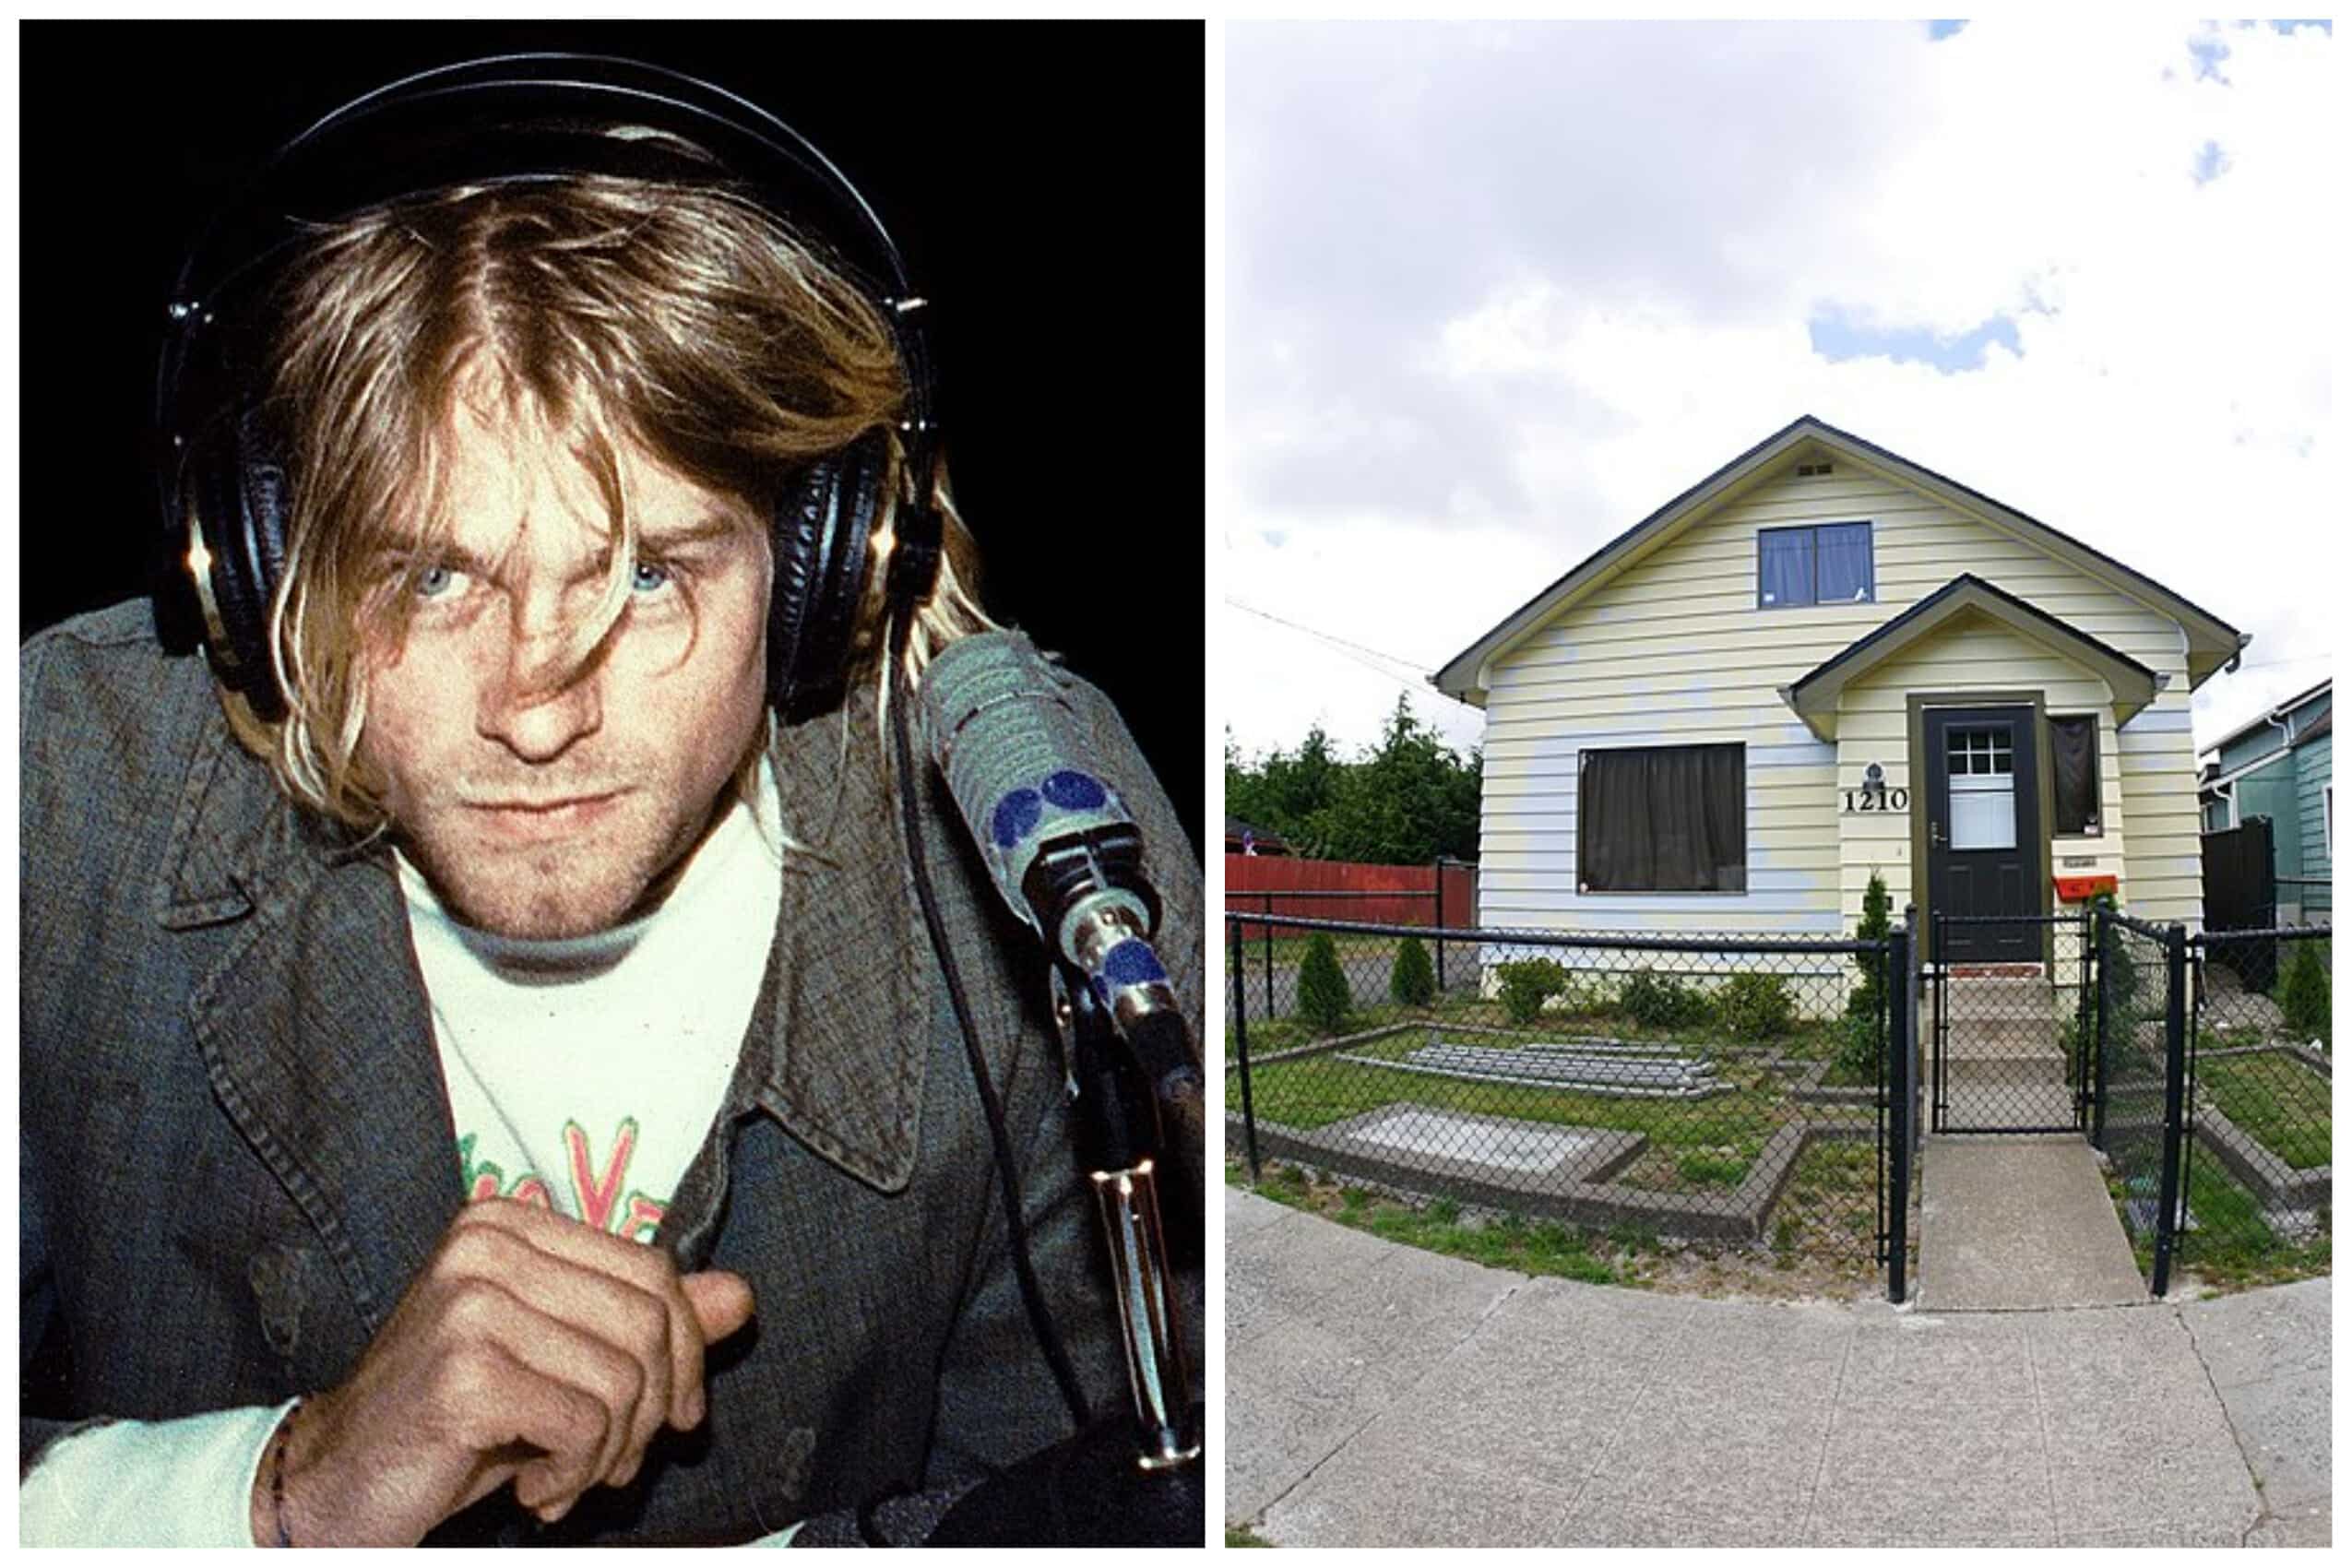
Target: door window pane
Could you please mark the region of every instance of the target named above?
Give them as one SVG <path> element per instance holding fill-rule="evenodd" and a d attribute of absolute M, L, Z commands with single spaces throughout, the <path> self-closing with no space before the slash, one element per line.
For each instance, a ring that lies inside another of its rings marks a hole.
<path fill-rule="evenodd" d="M 1947 731 L 1947 777 L 1951 820 L 1951 848 L 1954 849 L 2009 849 L 2016 847 L 2015 798 L 2013 752 L 2007 729 L 1955 730 Z"/>

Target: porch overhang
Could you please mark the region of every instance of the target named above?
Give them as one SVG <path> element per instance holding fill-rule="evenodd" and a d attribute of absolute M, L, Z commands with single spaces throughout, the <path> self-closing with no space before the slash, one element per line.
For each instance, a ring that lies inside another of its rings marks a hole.
<path fill-rule="evenodd" d="M 1956 617 L 1978 613 L 1997 622 L 2024 639 L 2092 671 L 2105 682 L 2114 698 L 2114 718 L 2119 728 L 2154 701 L 2168 679 L 2118 650 L 1971 574 L 1965 574 L 1850 645 L 1778 693 L 1818 739 L 1835 741 L 1840 700 L 1848 684 L 1935 634 Z"/>

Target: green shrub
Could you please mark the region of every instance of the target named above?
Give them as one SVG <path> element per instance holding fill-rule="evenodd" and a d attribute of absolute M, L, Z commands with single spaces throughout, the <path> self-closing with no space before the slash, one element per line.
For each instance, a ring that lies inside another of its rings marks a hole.
<path fill-rule="evenodd" d="M 1436 978 L 1427 949 L 1418 937 L 1406 937 L 1398 945 L 1389 979 L 1389 992 L 1393 1001 L 1405 1006 L 1425 1006 L 1434 1000 L 1436 993 Z"/>
<path fill-rule="evenodd" d="M 1501 997 L 1507 1017 L 1515 1025 L 1525 1026 L 1534 1023 L 1540 1015 L 1546 998 L 1564 992 L 1568 980 L 1562 965 L 1551 959 L 1535 958 L 1506 962 L 1497 966 Z"/>
<path fill-rule="evenodd" d="M 1328 932 L 1316 932 L 1311 939 L 1300 970 L 1298 991 L 1300 1016 L 1320 1034 L 1336 1033 L 1347 1026 L 1354 1004 L 1345 975 L 1339 965 L 1332 939 Z"/>
<path fill-rule="evenodd" d="M 1784 977 L 1746 971 L 1731 978 L 1717 992 L 1714 1000 L 1717 1019 L 1737 1039 L 1760 1040 L 1772 1039 L 1788 1033 L 1795 1022 L 1795 1004 Z"/>
<path fill-rule="evenodd" d="M 1706 999 L 1674 980 L 1661 977 L 1645 968 L 1628 977 L 1617 1002 L 1621 1012 L 1636 1023 L 1651 1027 L 1670 1028 L 1694 1023 L 1705 1016 Z"/>
<path fill-rule="evenodd" d="M 1879 1043 L 1879 1019 L 1875 1014 L 1853 1012 L 1840 1022 L 1837 1048 L 1830 1076 L 1837 1082 L 1849 1085 L 1871 1084 L 1877 1081 Z"/>
<path fill-rule="evenodd" d="M 2284 967 L 2276 996 L 2286 1026 L 2297 1041 L 2331 1040 L 2331 980 L 2319 948 L 2327 944 L 2306 940 L 2286 944 L 2293 949 Z"/>
<path fill-rule="evenodd" d="M 1876 1016 L 1884 1004 L 1884 955 L 1876 953 L 1858 953 L 1852 957 L 1861 981 L 1847 998 L 1847 1012 L 1852 1016 Z M 1873 868 L 1866 887 L 1861 917 L 1855 931 L 1858 941 L 1884 941 L 1891 932 L 1891 898 L 1883 879 Z"/>
<path fill-rule="evenodd" d="M 2099 967 L 2103 1005 L 2115 1027 L 2120 1028 L 2135 1016 L 2134 998 L 2141 986 L 2135 956 L 2160 956 L 2160 950 L 2143 938 L 2094 916 L 2095 929 L 2102 932 Z M 2089 903 L 2108 915 L 2120 912 L 2112 893 L 2094 893 Z"/>

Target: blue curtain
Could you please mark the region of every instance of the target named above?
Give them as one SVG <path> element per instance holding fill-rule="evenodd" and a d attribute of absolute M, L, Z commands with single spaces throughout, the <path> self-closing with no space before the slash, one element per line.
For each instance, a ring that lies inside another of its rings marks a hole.
<path fill-rule="evenodd" d="M 1759 533 L 1759 604 L 1769 608 L 1813 603 L 1814 530 L 1810 529 L 1764 529 Z"/>
<path fill-rule="evenodd" d="M 1823 604 L 1872 600 L 1874 595 L 1870 524 L 1824 526 L 1814 530 L 1817 554 L 1817 600 Z"/>

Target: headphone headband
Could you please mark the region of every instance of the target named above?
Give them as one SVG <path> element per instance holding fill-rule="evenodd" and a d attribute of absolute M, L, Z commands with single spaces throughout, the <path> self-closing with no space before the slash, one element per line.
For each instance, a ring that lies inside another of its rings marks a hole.
<path fill-rule="evenodd" d="M 383 87 L 328 113 L 279 148 L 230 206 L 213 219 L 183 263 L 170 306 L 174 330 L 159 381 L 156 421 L 167 464 L 197 426 L 221 412 L 205 364 L 208 339 L 314 226 L 457 185 L 526 183 L 599 173 L 740 188 L 778 219 L 824 241 L 835 261 L 872 297 L 894 336 L 908 382 L 909 402 L 899 431 L 909 470 L 922 482 L 936 439 L 936 399 L 922 316 L 928 304 L 912 282 L 898 247 L 871 205 L 826 154 L 772 113 L 721 88 L 666 68 L 611 56 L 529 53 L 432 68 Z M 675 141 L 612 134 L 621 126 L 661 132 Z"/>

